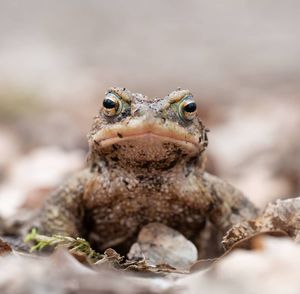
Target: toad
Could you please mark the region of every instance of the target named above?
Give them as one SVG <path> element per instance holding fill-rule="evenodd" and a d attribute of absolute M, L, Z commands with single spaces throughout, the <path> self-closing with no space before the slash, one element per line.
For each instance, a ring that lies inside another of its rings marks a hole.
<path fill-rule="evenodd" d="M 132 93 L 128 89 L 113 87 L 106 92 L 102 105 L 94 121 L 88 137 L 89 151 L 87 167 L 70 179 L 47 198 L 39 215 L 36 225 L 38 231 L 46 235 L 59 234 L 84 237 L 98 250 L 103 250 L 111 246 L 126 253 L 142 227 L 152 222 L 161 223 L 179 231 L 198 247 L 200 257 L 210 257 L 220 250 L 222 236 L 235 224 L 256 217 L 257 210 L 251 202 L 239 191 L 229 184 L 205 171 L 205 150 L 208 144 L 207 130 L 197 114 L 197 104 L 190 90 L 177 89 L 164 98 L 150 99 L 142 94 Z"/>

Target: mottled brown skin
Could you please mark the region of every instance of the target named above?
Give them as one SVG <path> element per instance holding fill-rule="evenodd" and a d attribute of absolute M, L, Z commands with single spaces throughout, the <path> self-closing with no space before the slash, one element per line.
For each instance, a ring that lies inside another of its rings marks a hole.
<path fill-rule="evenodd" d="M 105 95 L 117 99 L 121 106 L 116 113 L 109 113 L 103 106 L 95 118 L 91 131 L 88 135 L 90 150 L 87 168 L 72 178 L 48 198 L 41 212 L 37 226 L 42 233 L 49 234 L 57 233 L 87 238 L 95 248 L 101 250 L 111 247 L 120 248 L 126 252 L 143 226 L 152 222 L 160 222 L 178 230 L 197 244 L 201 258 L 213 255 L 212 248 L 219 248 L 219 244 L 210 245 L 211 240 L 220 241 L 222 236 L 236 223 L 253 218 L 257 212 L 256 208 L 237 190 L 230 185 L 204 171 L 205 156 L 204 151 L 207 145 L 206 128 L 195 113 L 182 112 L 184 102 L 193 102 L 193 95 L 187 90 L 176 90 L 164 98 L 151 100 L 140 94 L 134 94 L 123 88 L 111 88 Z M 185 119 L 184 114 L 192 116 Z"/>

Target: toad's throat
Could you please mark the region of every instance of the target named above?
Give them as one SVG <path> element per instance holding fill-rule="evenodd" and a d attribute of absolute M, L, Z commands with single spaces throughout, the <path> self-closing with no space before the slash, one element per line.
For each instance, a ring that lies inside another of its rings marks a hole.
<path fill-rule="evenodd" d="M 195 144 L 189 142 L 151 133 L 146 133 L 142 134 L 132 134 L 129 136 L 108 138 L 100 142 L 97 146 L 97 153 L 100 154 L 108 159 L 123 166 L 131 166 L 144 167 L 154 169 L 169 168 L 187 157 L 196 156 L 199 151 Z"/>

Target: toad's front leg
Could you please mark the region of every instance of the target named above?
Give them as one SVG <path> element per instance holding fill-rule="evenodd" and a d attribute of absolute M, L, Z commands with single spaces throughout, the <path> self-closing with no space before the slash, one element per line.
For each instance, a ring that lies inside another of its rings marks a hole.
<path fill-rule="evenodd" d="M 224 181 L 207 173 L 204 173 L 201 180 L 211 203 L 210 208 L 208 212 L 205 226 L 201 232 L 193 240 L 198 249 L 200 259 L 214 258 L 224 253 L 224 247 L 222 244 L 222 240 L 227 231 L 235 225 L 245 221 L 256 217 L 258 213 L 258 209 L 239 191 Z"/>
<path fill-rule="evenodd" d="M 207 173 L 205 173 L 203 178 L 206 186 L 211 196 L 213 201 L 212 208 L 209 214 L 209 219 L 212 223 L 223 235 L 234 225 L 241 222 L 255 218 L 258 214 L 258 210 L 251 201 L 246 198 L 241 192 L 229 184 L 222 180 L 218 178 Z"/>
<path fill-rule="evenodd" d="M 83 198 L 86 184 L 92 176 L 88 169 L 86 169 L 71 178 L 64 184 L 55 191 L 49 195 L 37 217 L 30 226 L 32 228 L 37 228 L 38 232 L 47 235 L 57 234 L 75 237 L 83 236 L 84 229 L 83 225 L 84 213 L 84 207 Z"/>

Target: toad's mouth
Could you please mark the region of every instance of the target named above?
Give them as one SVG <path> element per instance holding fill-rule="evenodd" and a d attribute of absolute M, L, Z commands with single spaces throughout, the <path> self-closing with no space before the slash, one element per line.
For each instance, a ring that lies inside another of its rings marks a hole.
<path fill-rule="evenodd" d="M 188 151 L 193 151 L 193 154 L 199 150 L 199 136 L 195 136 L 188 133 L 184 128 L 177 124 L 172 122 L 164 123 L 163 125 L 152 122 L 145 122 L 141 124 L 134 121 L 130 121 L 127 125 L 123 125 L 117 124 L 100 130 L 93 136 L 93 140 L 95 141 L 103 148 L 111 146 L 115 144 L 119 144 L 129 142 L 134 144 L 134 142 L 143 142 L 151 144 L 160 142 L 161 143 L 172 143 L 183 148 Z"/>

